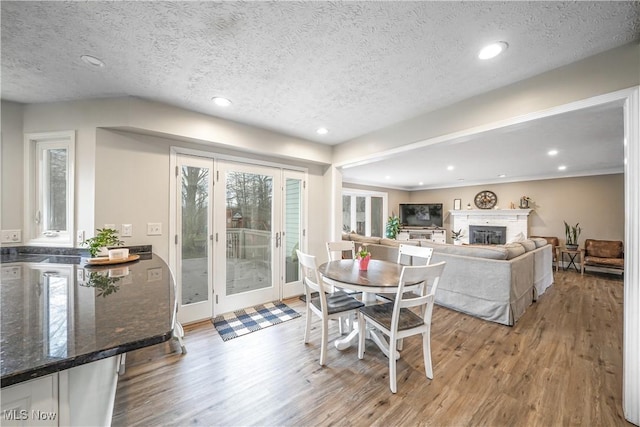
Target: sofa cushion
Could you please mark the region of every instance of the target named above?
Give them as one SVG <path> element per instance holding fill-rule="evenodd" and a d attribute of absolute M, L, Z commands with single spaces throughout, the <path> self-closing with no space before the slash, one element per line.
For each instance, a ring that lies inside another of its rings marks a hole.
<path fill-rule="evenodd" d="M 536 249 L 536 245 L 533 241 L 528 239 L 523 239 L 525 240 L 518 241 L 517 243 L 523 246 L 526 252 L 528 252 L 532 251 Z"/>
<path fill-rule="evenodd" d="M 503 245 L 499 245 L 502 247 L 506 249 L 507 251 L 507 258 L 505 259 L 509 260 L 517 257 L 525 253 L 526 251 L 524 247 L 524 246 L 519 243 L 510 243 Z"/>
<path fill-rule="evenodd" d="M 620 241 L 615 241 L 599 240 L 587 239 L 585 242 L 585 257 L 610 258 L 623 258 L 623 243 Z"/>
<path fill-rule="evenodd" d="M 398 240 L 385 238 L 381 238 L 383 239 L 380 239 L 380 244 L 389 246 L 398 247 L 402 244 L 407 245 L 415 246 L 419 246 L 419 241 L 415 240 Z"/>
<path fill-rule="evenodd" d="M 482 245 L 461 245 L 441 244 L 425 241 L 421 242 L 421 246 L 434 248 L 434 253 L 445 253 L 449 254 L 473 257 L 500 260 L 506 260 L 508 255 L 507 249 L 498 246 Z"/>
<path fill-rule="evenodd" d="M 605 258 L 590 256 L 584 258 L 585 264 L 590 265 L 598 265 L 616 268 L 624 268 L 624 258 Z"/>
<path fill-rule="evenodd" d="M 547 239 L 539 237 L 531 237 L 530 240 L 534 242 L 536 246 L 536 248 L 540 248 L 550 243 L 547 240 Z"/>
<path fill-rule="evenodd" d="M 350 241 L 351 240 L 357 243 L 366 244 L 371 243 L 375 244 L 379 244 L 381 239 L 382 238 L 376 237 L 371 237 L 363 236 L 353 233 L 352 232 Z"/>

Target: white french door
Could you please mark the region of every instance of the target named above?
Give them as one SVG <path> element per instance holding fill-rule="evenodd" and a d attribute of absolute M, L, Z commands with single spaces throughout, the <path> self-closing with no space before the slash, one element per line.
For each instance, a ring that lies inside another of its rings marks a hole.
<path fill-rule="evenodd" d="M 213 317 L 213 248 L 212 244 L 213 222 L 213 186 L 214 164 L 213 159 L 177 155 L 175 171 L 176 186 L 175 221 L 175 237 L 174 241 L 176 250 L 174 267 L 178 302 L 179 300 L 178 319 L 183 324 Z"/>
<path fill-rule="evenodd" d="M 219 161 L 218 166 L 218 173 L 216 185 L 217 200 L 225 200 L 216 208 L 216 259 L 219 266 L 214 273 L 215 313 L 223 313 L 262 303 L 280 299 L 279 272 L 279 259 L 280 231 L 278 221 L 281 209 L 281 191 L 275 191 L 281 188 L 281 171 L 275 168 L 225 161 Z"/>
<path fill-rule="evenodd" d="M 206 319 L 216 315 L 303 293 L 295 249 L 304 248 L 305 224 L 305 173 L 267 165 L 258 165 L 223 159 L 204 158 L 189 155 L 175 154 L 176 175 L 174 213 L 175 247 L 171 256 L 177 287 L 177 296 L 180 303 L 177 319 L 184 323 Z"/>

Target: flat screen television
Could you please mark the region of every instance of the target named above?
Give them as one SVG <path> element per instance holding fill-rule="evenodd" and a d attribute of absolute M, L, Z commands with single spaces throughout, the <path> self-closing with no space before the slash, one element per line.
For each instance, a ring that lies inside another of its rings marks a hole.
<path fill-rule="evenodd" d="M 400 204 L 400 221 L 402 226 L 411 227 L 443 227 L 443 203 L 423 203 L 421 204 Z"/>

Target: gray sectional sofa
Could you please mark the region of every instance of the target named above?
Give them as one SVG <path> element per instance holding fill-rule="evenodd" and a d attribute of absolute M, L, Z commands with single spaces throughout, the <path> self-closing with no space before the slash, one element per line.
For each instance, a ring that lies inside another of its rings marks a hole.
<path fill-rule="evenodd" d="M 436 304 L 487 320 L 507 325 L 514 325 L 527 309 L 553 282 L 552 255 L 552 246 L 544 239 L 538 238 L 526 239 L 504 245 L 485 246 L 440 244 L 425 240 L 396 241 L 391 239 L 366 237 L 352 233 L 343 235 L 343 240 L 353 240 L 357 247 L 366 244 L 374 259 L 381 259 L 393 262 L 397 261 L 398 245 L 403 244 L 419 245 L 433 248 L 432 262 L 447 261 L 436 295 Z"/>

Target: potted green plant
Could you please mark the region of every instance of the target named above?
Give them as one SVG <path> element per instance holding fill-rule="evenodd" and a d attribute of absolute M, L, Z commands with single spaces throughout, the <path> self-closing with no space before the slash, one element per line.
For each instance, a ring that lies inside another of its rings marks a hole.
<path fill-rule="evenodd" d="M 567 249 L 572 250 L 576 250 L 578 247 L 578 239 L 581 233 L 581 229 L 578 222 L 575 226 L 571 226 L 564 220 L 566 241 L 565 245 Z"/>
<path fill-rule="evenodd" d="M 462 242 L 462 237 L 463 233 L 462 229 L 458 230 L 459 231 L 452 230 L 451 234 L 455 245 L 460 245 Z"/>
<path fill-rule="evenodd" d="M 356 254 L 356 258 L 359 262 L 359 269 L 362 270 L 367 270 L 369 261 L 371 258 L 371 254 L 368 250 L 367 246 L 365 244 L 364 246 L 360 246 Z"/>
<path fill-rule="evenodd" d="M 400 221 L 398 217 L 394 215 L 390 215 L 388 219 L 386 226 L 386 237 L 391 239 L 395 239 L 400 229 Z"/>
<path fill-rule="evenodd" d="M 117 237 L 118 231 L 110 228 L 105 228 L 103 229 L 97 229 L 97 233 L 94 237 L 86 239 L 82 244 L 87 245 L 91 256 L 95 258 L 100 254 L 107 257 L 109 253 L 105 253 L 109 247 L 121 246 L 125 243 Z"/>

